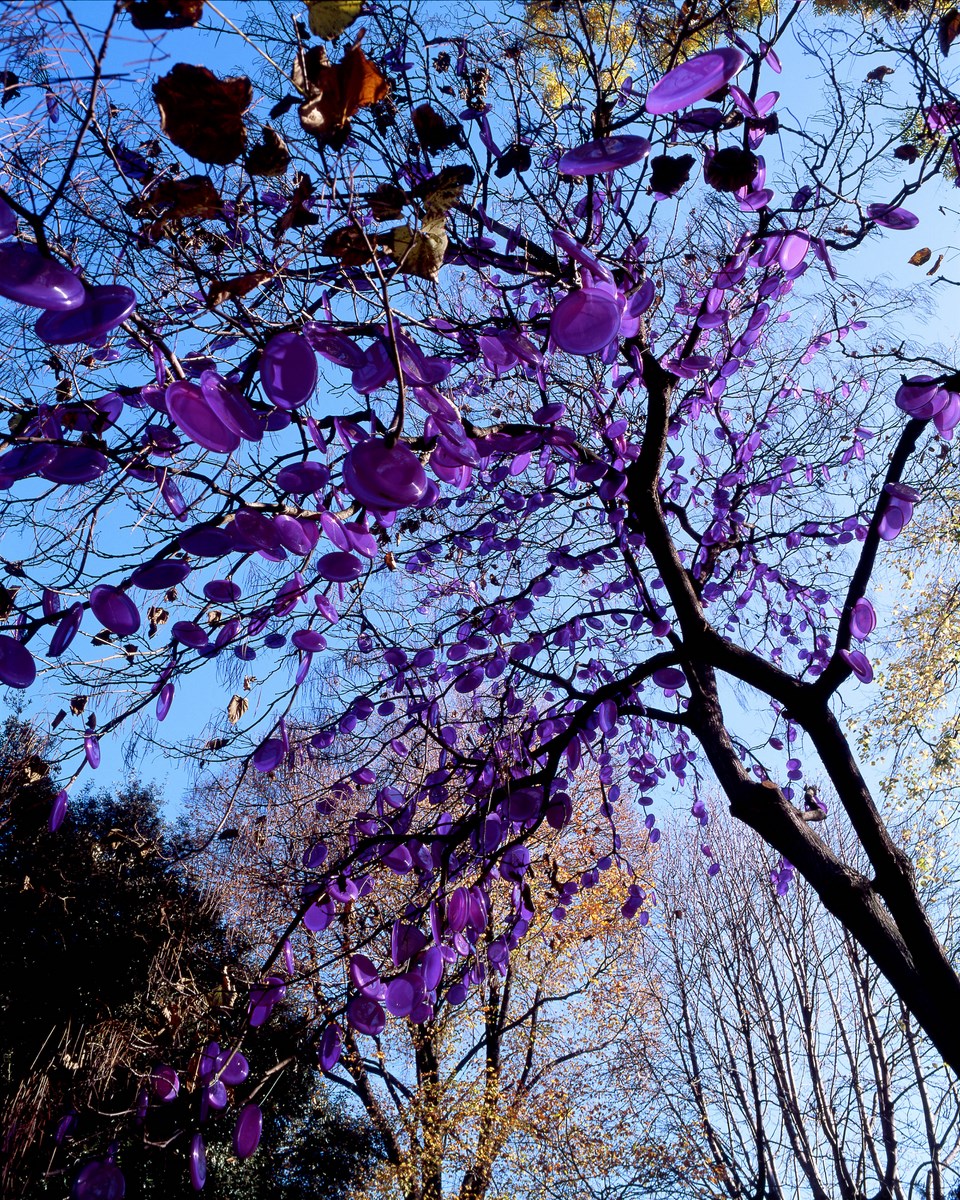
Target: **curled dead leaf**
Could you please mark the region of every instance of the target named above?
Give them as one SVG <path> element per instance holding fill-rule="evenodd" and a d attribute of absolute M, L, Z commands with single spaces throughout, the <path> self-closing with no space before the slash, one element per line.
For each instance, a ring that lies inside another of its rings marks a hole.
<path fill-rule="evenodd" d="M 400 219 L 402 210 L 408 199 L 406 191 L 398 185 L 389 183 L 381 183 L 375 191 L 366 193 L 365 197 L 374 218 L 379 221 Z"/>
<path fill-rule="evenodd" d="M 285 210 L 278 219 L 274 228 L 274 236 L 279 240 L 290 228 L 305 228 L 319 223 L 319 216 L 306 207 L 306 202 L 313 196 L 314 186 L 312 181 L 305 173 L 297 172 L 295 179 L 295 187 Z"/>
<path fill-rule="evenodd" d="M 941 16 L 938 25 L 938 44 L 941 54 L 946 57 L 952 44 L 960 33 L 960 12 L 955 6 Z"/>
<path fill-rule="evenodd" d="M 227 711 L 228 719 L 231 724 L 237 724 L 248 710 L 249 702 L 247 698 L 235 694 L 230 700 Z"/>
<path fill-rule="evenodd" d="M 927 277 L 932 276 L 940 269 L 944 258 L 944 255 L 941 253 L 937 258 L 932 266 L 926 273 Z"/>
<path fill-rule="evenodd" d="M 464 147 L 466 143 L 462 127 L 457 122 L 448 126 L 443 117 L 428 104 L 422 104 L 415 109 L 412 115 L 414 130 L 420 144 L 427 153 L 436 153 L 454 146 Z"/>
<path fill-rule="evenodd" d="M 346 266 L 362 266 L 372 261 L 374 256 L 370 237 L 361 229 L 355 226 L 349 226 L 337 230 L 326 237 L 321 248 L 322 253 L 337 259 Z"/>
<path fill-rule="evenodd" d="M 394 227 L 382 240 L 397 263 L 398 272 L 408 274 L 434 282 L 438 282 L 439 272 L 448 244 L 444 218 L 440 216 L 424 221 L 419 230 L 415 230 L 406 225 Z"/>
<path fill-rule="evenodd" d="M 298 91 L 307 98 L 298 106 L 302 129 L 324 141 L 331 141 L 344 132 L 350 120 L 360 109 L 384 100 L 389 92 L 389 85 L 377 66 L 365 54 L 360 46 L 362 30 L 355 43 L 347 49 L 341 62 L 332 65 L 322 47 L 315 47 L 299 53 L 292 70 L 292 80 Z"/>
<path fill-rule="evenodd" d="M 258 287 L 272 276 L 269 270 L 256 270 L 225 280 L 213 279 L 208 287 L 207 300 L 211 306 L 218 306 L 227 300 L 241 298 Z"/>
<path fill-rule="evenodd" d="M 925 247 L 912 254 L 908 261 L 910 265 L 917 266 L 925 265 L 929 261 L 932 256 L 932 252 L 929 248 Z"/>
<path fill-rule="evenodd" d="M 461 200 L 464 188 L 473 182 L 475 175 L 473 168 L 466 164 L 459 164 L 444 168 L 435 175 L 412 188 L 411 195 L 423 201 L 427 218 L 445 217 L 457 203 Z"/>
<path fill-rule="evenodd" d="M 203 162 L 225 166 L 237 159 L 245 149 L 247 135 L 242 118 L 252 102 L 252 88 L 250 80 L 244 76 L 220 79 L 205 67 L 180 63 L 155 82 L 153 90 L 160 112 L 162 130 L 176 146 Z"/>
<path fill-rule="evenodd" d="M 245 160 L 246 168 L 251 175 L 265 177 L 278 177 L 284 175 L 290 163 L 291 155 L 283 138 L 269 125 L 264 125 L 261 135 L 261 141 L 250 149 Z"/>

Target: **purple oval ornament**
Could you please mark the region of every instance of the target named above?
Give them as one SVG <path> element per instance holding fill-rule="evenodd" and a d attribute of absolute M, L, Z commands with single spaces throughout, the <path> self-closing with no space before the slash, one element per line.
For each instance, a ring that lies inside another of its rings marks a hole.
<path fill-rule="evenodd" d="M 602 350 L 618 333 L 621 322 L 621 309 L 612 297 L 597 289 L 583 289 L 570 293 L 559 302 L 551 315 L 550 330 L 554 342 L 563 350 L 572 354 L 586 356 Z"/>
<path fill-rule="evenodd" d="M 191 1141 L 189 1159 L 189 1171 L 192 1188 L 196 1191 L 201 1191 L 205 1185 L 207 1173 L 205 1146 L 202 1134 L 196 1132 Z"/>
<path fill-rule="evenodd" d="M 131 576 L 130 583 L 141 590 L 154 591 L 166 591 L 182 583 L 191 572 L 191 565 L 181 560 L 167 560 L 147 564 L 136 569 Z"/>
<path fill-rule="evenodd" d="M 43 256 L 34 248 L 14 242 L 0 243 L 0 295 L 19 303 L 52 311 L 67 311 L 76 309 L 83 303 L 86 292 L 79 278 L 61 264 Z"/>
<path fill-rule="evenodd" d="M 65 817 L 68 805 L 69 798 L 66 790 L 61 790 L 57 795 L 54 801 L 49 815 L 48 824 L 49 831 L 54 834 L 61 826 Z"/>
<path fill-rule="evenodd" d="M 257 748 L 253 755 L 253 765 L 258 772 L 265 773 L 273 771 L 281 762 L 285 753 L 283 742 L 279 739 L 267 739 Z"/>
<path fill-rule="evenodd" d="M 318 1057 L 321 1068 L 325 1072 L 331 1071 L 339 1059 L 342 1048 L 342 1031 L 339 1025 L 332 1023 L 326 1027 L 322 1036 Z"/>
<path fill-rule="evenodd" d="M 648 156 L 652 147 L 648 139 L 635 135 L 618 135 L 590 141 L 565 152 L 558 161 L 557 168 L 561 174 L 572 176 L 587 176 L 610 172 L 633 164 Z"/>
<path fill-rule="evenodd" d="M 0 635 L 0 682 L 17 689 L 24 689 L 30 687 L 36 679 L 37 669 L 33 657 L 23 644 L 16 639 L 6 635 Z"/>
<path fill-rule="evenodd" d="M 121 1171 L 111 1160 L 100 1162 L 91 1162 L 82 1168 L 75 1180 L 71 1192 L 71 1200 L 123 1200 L 125 1193 L 125 1181 Z"/>
<path fill-rule="evenodd" d="M 919 218 L 908 210 L 889 204 L 875 203 L 867 206 L 866 213 L 867 217 L 881 227 L 896 231 L 905 231 L 915 228 L 919 223 Z"/>
<path fill-rule="evenodd" d="M 261 359 L 259 370 L 264 391 L 273 404 L 282 409 L 289 410 L 295 409 L 308 401 L 315 390 L 318 379 L 318 368 L 315 353 L 306 338 L 296 332 L 285 332 L 275 336 L 269 341 Z"/>
<path fill-rule="evenodd" d="M 419 459 L 405 443 L 398 441 L 391 447 L 381 438 L 371 438 L 355 444 L 344 460 L 342 469 L 344 485 L 359 503 L 385 511 L 418 504 L 426 491 L 427 481 L 425 472 Z"/>
<path fill-rule="evenodd" d="M 238 1158 L 243 1159 L 251 1157 L 255 1152 L 259 1144 L 262 1132 L 262 1111 L 256 1103 L 249 1103 L 243 1108 L 238 1116 L 233 1137 L 233 1147 Z"/>
<path fill-rule="evenodd" d="M 380 1004 L 375 1000 L 364 997 L 354 997 L 347 1006 L 347 1019 L 349 1023 L 357 1032 L 371 1036 L 377 1036 L 385 1029 L 386 1019 L 384 1011 Z"/>
<path fill-rule="evenodd" d="M 176 424 L 198 445 L 215 453 L 230 454 L 238 448 L 241 440 L 240 435 L 227 425 L 210 407 L 201 388 L 187 381 L 179 380 L 168 385 L 165 394 L 167 411 Z"/>
<path fill-rule="evenodd" d="M 653 115 L 664 115 L 678 111 L 706 98 L 723 87 L 740 72 L 746 61 L 745 53 L 734 47 L 725 47 L 697 55 L 673 68 L 654 85 L 646 99 L 646 111 Z"/>
<path fill-rule="evenodd" d="M 864 641 L 872 633 L 876 626 L 877 620 L 875 611 L 870 601 L 862 597 L 856 601 L 851 614 L 850 623 L 850 634 L 859 641 Z"/>
<path fill-rule="evenodd" d="M 70 607 L 59 620 L 51 640 L 48 653 L 52 657 L 57 657 L 65 651 L 72 641 L 80 627 L 83 613 L 83 605 L 78 602 Z"/>
<path fill-rule="evenodd" d="M 82 305 L 65 312 L 47 312 L 40 317 L 34 327 L 38 336 L 48 344 L 59 345 L 98 341 L 127 319 L 136 308 L 136 295 L 131 289 L 121 286 L 108 285 L 87 289 Z"/>
<path fill-rule="evenodd" d="M 346 552 L 334 551 L 320 557 L 316 564 L 317 573 L 323 578 L 333 582 L 344 583 L 356 580 L 363 572 L 363 565 L 360 559 Z"/>
<path fill-rule="evenodd" d="M 218 1066 L 220 1077 L 224 1083 L 234 1087 L 241 1084 L 248 1078 L 250 1070 L 248 1060 L 238 1050 L 220 1057 L 220 1062 Z"/>
<path fill-rule="evenodd" d="M 156 706 L 156 720 L 161 723 L 168 714 L 174 697 L 175 687 L 173 683 L 166 683 L 159 694 Z"/>
<path fill-rule="evenodd" d="M 56 448 L 53 459 L 39 470 L 39 475 L 52 482 L 68 485 L 77 485 L 94 481 L 104 474 L 109 466 L 109 461 L 102 453 L 89 447 L 71 445 Z"/>
<path fill-rule="evenodd" d="M 105 628 L 119 636 L 128 637 L 136 633 L 140 626 L 140 613 L 131 599 L 120 589 L 107 585 L 99 585 L 94 587 L 90 595 L 90 607 L 96 618 Z"/>

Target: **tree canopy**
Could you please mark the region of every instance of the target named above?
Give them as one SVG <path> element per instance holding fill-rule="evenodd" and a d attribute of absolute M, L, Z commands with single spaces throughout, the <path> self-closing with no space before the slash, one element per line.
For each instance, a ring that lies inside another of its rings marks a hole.
<path fill-rule="evenodd" d="M 329 1069 L 344 1038 L 378 1038 L 389 1018 L 428 1026 L 442 1004 L 462 1005 L 507 967 L 537 917 L 530 887 L 588 780 L 598 797 L 596 831 L 550 897 L 555 921 L 606 871 L 637 872 L 617 828 L 623 810 L 639 811 L 651 846 L 674 791 L 685 790 L 697 822 L 708 821 L 709 786 L 780 856 L 778 889 L 799 872 L 886 979 L 946 1062 L 960 1070 L 960 981 L 901 839 L 893 834 L 844 726 L 845 705 L 873 676 L 878 575 L 915 508 L 941 487 L 960 410 L 956 357 L 917 322 L 915 345 L 903 341 L 904 296 L 866 282 L 872 260 L 928 261 L 916 241 L 950 199 L 958 169 L 955 14 L 932 5 L 600 4 L 456 5 L 318 0 L 241 5 L 151 0 L 84 8 L 39 0 L 4 9 L 0 169 L 1 406 L 8 426 L 0 466 L 3 554 L 0 681 L 49 705 L 63 750 L 57 811 L 119 739 L 144 740 L 195 763 L 203 787 L 225 768 L 268 775 L 313 771 L 311 825 L 288 881 L 289 914 L 248 993 L 250 1025 L 265 1025 L 295 972 L 283 940 L 302 923 L 323 950 L 348 912 L 390 934 L 391 958 L 368 977 L 344 970 L 315 1027 Z M 854 856 L 823 836 L 813 781 L 853 833 Z M 252 1100 L 237 1124 L 237 1153 L 255 1148 L 261 1114 Z M 622 916 L 647 920 L 649 897 L 635 881 Z M 724 884 L 707 832 L 701 868 Z M 232 1045 L 243 1031 L 233 1012 L 217 1044 Z M 403 879 L 403 910 L 386 902 Z"/>

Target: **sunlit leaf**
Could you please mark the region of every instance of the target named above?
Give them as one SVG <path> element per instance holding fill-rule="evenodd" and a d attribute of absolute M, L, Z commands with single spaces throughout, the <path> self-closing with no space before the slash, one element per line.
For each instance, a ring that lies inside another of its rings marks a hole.
<path fill-rule="evenodd" d="M 413 275 L 434 282 L 438 282 L 439 272 L 448 243 L 443 217 L 434 217 L 424 222 L 418 231 L 406 226 L 399 226 L 390 231 L 389 240 L 384 239 L 388 249 L 395 260 L 400 273 Z"/>
<path fill-rule="evenodd" d="M 932 256 L 932 252 L 929 248 L 924 247 L 914 253 L 908 260 L 909 264 L 915 266 L 921 266 L 927 263 Z"/>
<path fill-rule="evenodd" d="M 239 695 L 234 695 L 230 700 L 227 711 L 228 719 L 231 724 L 237 724 L 242 718 L 248 709 L 249 705 L 248 699 Z"/>
<path fill-rule="evenodd" d="M 464 188 L 474 181 L 475 175 L 473 168 L 465 164 L 461 164 L 444 168 L 434 176 L 411 189 L 411 195 L 423 201 L 427 218 L 445 217 L 461 199 Z"/>
<path fill-rule="evenodd" d="M 944 259 L 944 255 L 941 253 L 937 258 L 932 266 L 926 273 L 928 277 L 934 275 L 940 268 Z"/>
<path fill-rule="evenodd" d="M 357 19 L 362 9 L 362 0 L 305 0 L 308 11 L 308 22 L 311 32 L 316 36 L 330 40 L 336 39 Z"/>
<path fill-rule="evenodd" d="M 160 110 L 162 130 L 175 145 L 203 162 L 222 165 L 230 164 L 243 153 L 246 143 L 246 131 L 242 118 L 252 101 L 252 87 L 249 79 L 243 76 L 220 79 L 205 67 L 180 63 L 154 84 L 153 92 Z"/>

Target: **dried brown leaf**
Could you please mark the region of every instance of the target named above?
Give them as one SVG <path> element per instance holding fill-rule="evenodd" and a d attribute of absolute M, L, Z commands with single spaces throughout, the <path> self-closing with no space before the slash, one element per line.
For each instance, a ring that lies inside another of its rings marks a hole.
<path fill-rule="evenodd" d="M 406 225 L 394 227 L 383 239 L 389 251 L 396 260 L 399 273 L 408 274 L 434 282 L 438 282 L 439 272 L 448 244 L 443 217 L 436 217 L 424 222 L 419 230 L 415 230 Z"/>
<path fill-rule="evenodd" d="M 208 287 L 207 300 L 211 306 L 218 306 L 229 299 L 236 299 L 244 296 L 258 287 L 272 276 L 269 270 L 258 270 L 250 272 L 225 280 L 213 279 Z"/>
<path fill-rule="evenodd" d="M 298 106 L 301 124 L 305 131 L 324 141 L 330 141 L 343 132 L 351 119 L 360 109 L 384 100 L 389 92 L 389 85 L 377 66 L 367 58 L 360 46 L 362 30 L 355 43 L 347 49 L 341 62 L 337 64 L 330 63 L 321 46 L 299 54 L 292 72 L 293 85 L 307 98 Z"/>
<path fill-rule="evenodd" d="M 283 138 L 268 124 L 262 128 L 261 141 L 249 149 L 245 162 L 248 171 L 252 176 L 273 177 L 284 176 L 292 157 Z"/>
<path fill-rule="evenodd" d="M 938 25 L 938 45 L 942 55 L 946 57 L 949 53 L 950 48 L 960 32 L 960 11 L 956 8 L 952 8 L 941 16 Z"/>
<path fill-rule="evenodd" d="M 252 103 L 252 87 L 249 79 L 243 76 L 220 79 L 205 67 L 180 63 L 154 84 L 153 92 L 160 110 L 162 130 L 174 144 L 202 162 L 227 166 L 244 152 L 247 136 L 242 117 Z"/>
<path fill-rule="evenodd" d="M 466 143 L 462 127 L 457 123 L 447 125 L 443 117 L 428 104 L 422 104 L 415 109 L 412 115 L 414 130 L 420 144 L 427 153 L 437 153 L 453 146 L 465 147 Z"/>
<path fill-rule="evenodd" d="M 248 710 L 249 702 L 247 698 L 239 695 L 234 695 L 230 700 L 227 711 L 228 719 L 231 724 L 237 724 Z"/>
<path fill-rule="evenodd" d="M 445 217 L 456 204 L 460 202 L 464 188 L 473 182 L 475 175 L 473 168 L 465 164 L 445 167 L 435 175 L 411 189 L 411 195 L 423 201 L 427 219 Z"/>
<path fill-rule="evenodd" d="M 124 6 L 135 28 L 142 30 L 176 29 L 194 26 L 201 20 L 204 0 L 124 0 Z"/>
<path fill-rule="evenodd" d="M 932 252 L 929 248 L 925 247 L 912 254 L 908 261 L 910 265 L 917 266 L 922 266 L 926 264 L 932 256 Z"/>

